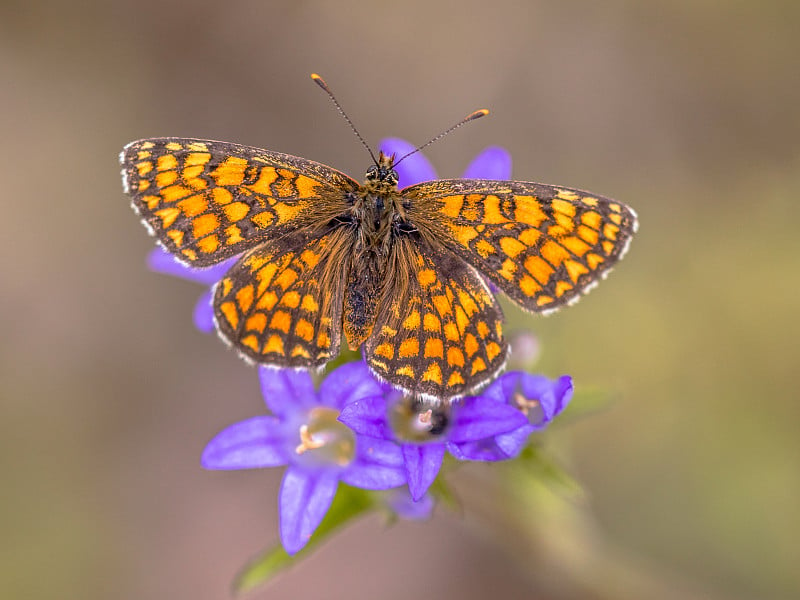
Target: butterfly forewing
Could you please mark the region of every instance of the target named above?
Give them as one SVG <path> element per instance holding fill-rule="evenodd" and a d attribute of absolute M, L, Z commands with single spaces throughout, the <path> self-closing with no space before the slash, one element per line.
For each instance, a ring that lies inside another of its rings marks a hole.
<path fill-rule="evenodd" d="M 636 228 L 636 215 L 630 208 L 618 202 L 576 189 L 527 182 L 474 180 L 441 180 L 412 186 L 399 192 L 408 202 L 408 216 L 413 223 L 468 262 L 523 308 L 538 312 L 548 312 L 570 303 L 587 291 L 622 257 Z"/>
<path fill-rule="evenodd" d="M 359 187 L 358 183 L 334 169 L 306 159 L 246 146 L 215 141 L 177 138 L 155 138 L 132 142 L 125 147 L 120 157 L 123 167 L 123 185 L 132 196 L 134 208 L 165 248 L 179 259 L 193 266 L 207 266 L 249 250 L 255 244 L 316 223 L 328 212 L 336 215 L 345 209 L 344 196 Z"/>

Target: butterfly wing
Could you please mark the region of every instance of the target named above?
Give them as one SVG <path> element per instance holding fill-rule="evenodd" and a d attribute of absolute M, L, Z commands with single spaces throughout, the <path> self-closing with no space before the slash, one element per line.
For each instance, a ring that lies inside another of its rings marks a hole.
<path fill-rule="evenodd" d="M 278 237 L 299 229 L 313 227 L 346 210 L 346 195 L 359 187 L 357 182 L 332 168 L 306 159 L 236 144 L 204 140 L 177 138 L 154 138 L 136 141 L 126 145 L 120 156 L 124 189 L 132 196 L 132 205 L 148 228 L 165 248 L 183 262 L 198 267 L 209 266 L 249 249 L 257 242 Z"/>
<path fill-rule="evenodd" d="M 365 357 L 372 370 L 380 377 L 416 395 L 441 400 L 461 396 L 489 381 L 503 366 L 508 351 L 502 332 L 502 311 L 484 281 L 469 265 L 449 251 L 405 238 L 399 240 L 393 249 L 386 270 L 387 281 L 382 306 L 374 330 L 365 345 Z"/>
<path fill-rule="evenodd" d="M 215 319 L 220 336 L 253 362 L 284 367 L 311 367 L 323 365 L 337 355 L 340 347 L 343 292 L 349 263 L 345 258 L 352 243 L 343 230 L 335 230 L 310 240 L 304 233 L 296 233 L 263 243 L 243 255 L 215 287 L 214 296 Z"/>
<path fill-rule="evenodd" d="M 571 303 L 593 287 L 624 254 L 637 225 L 636 215 L 632 209 L 616 201 L 576 189 L 526 182 L 465 179 L 428 182 L 405 188 L 400 192 L 407 204 L 407 217 L 424 234 L 439 242 L 472 265 L 514 301 L 527 310 L 545 313 Z"/>

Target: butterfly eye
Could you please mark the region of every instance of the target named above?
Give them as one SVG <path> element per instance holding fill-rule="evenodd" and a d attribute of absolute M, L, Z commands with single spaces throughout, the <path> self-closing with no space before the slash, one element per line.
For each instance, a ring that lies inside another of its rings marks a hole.
<path fill-rule="evenodd" d="M 368 169 L 366 173 L 366 178 L 369 180 L 373 180 L 377 178 L 378 170 L 377 166 L 373 165 L 368 168 Z"/>
<path fill-rule="evenodd" d="M 398 174 L 395 170 L 391 170 L 388 174 L 386 178 L 385 177 L 386 181 L 392 185 L 396 185 L 398 182 L 399 178 Z"/>

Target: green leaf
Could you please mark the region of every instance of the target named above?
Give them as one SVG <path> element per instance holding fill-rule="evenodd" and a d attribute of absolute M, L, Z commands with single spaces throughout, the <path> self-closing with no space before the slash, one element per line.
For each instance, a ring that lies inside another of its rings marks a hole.
<path fill-rule="evenodd" d="M 286 553 L 283 547 L 279 544 L 263 552 L 250 561 L 235 578 L 232 585 L 234 593 L 239 594 L 249 591 L 268 582 L 274 577 L 301 560 L 315 549 L 319 544 L 344 525 L 358 517 L 364 515 L 375 507 L 372 493 L 340 483 L 335 497 L 329 510 L 307 545 L 299 552 L 293 556 Z"/>

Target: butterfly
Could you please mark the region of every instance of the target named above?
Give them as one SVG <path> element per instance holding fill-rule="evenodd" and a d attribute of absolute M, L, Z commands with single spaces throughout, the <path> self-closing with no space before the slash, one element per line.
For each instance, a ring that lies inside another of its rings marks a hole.
<path fill-rule="evenodd" d="M 190 267 L 208 267 L 234 256 L 240 256 L 214 289 L 213 303 L 217 333 L 247 359 L 273 367 L 316 368 L 335 358 L 344 344 L 354 350 L 361 348 L 373 374 L 415 397 L 447 402 L 489 383 L 503 367 L 509 352 L 503 333 L 503 314 L 490 283 L 525 310 L 545 314 L 572 303 L 595 285 L 624 254 L 637 227 L 636 213 L 622 203 L 577 189 L 529 182 L 470 179 L 435 180 L 399 189 L 395 156 L 381 154 L 367 170 L 363 184 L 327 166 L 307 159 L 238 144 L 189 138 L 151 138 L 128 143 L 121 154 L 123 185 L 144 224 L 166 250 Z"/>

